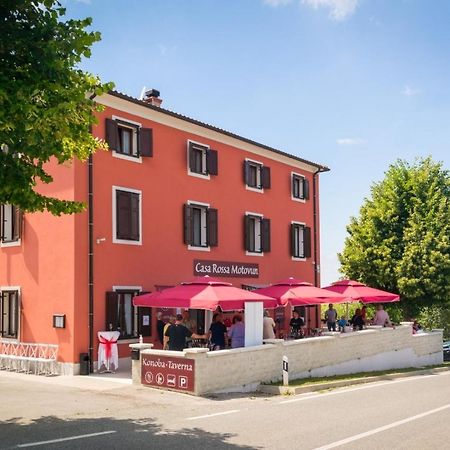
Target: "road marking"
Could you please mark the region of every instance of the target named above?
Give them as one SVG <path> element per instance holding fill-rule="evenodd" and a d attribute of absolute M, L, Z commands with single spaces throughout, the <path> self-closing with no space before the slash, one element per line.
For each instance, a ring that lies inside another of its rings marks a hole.
<path fill-rule="evenodd" d="M 109 431 L 94 433 L 81 435 L 64 438 L 57 439 L 30 443 L 22 444 L 17 445 L 18 448 L 24 448 L 43 445 L 62 442 L 67 441 L 80 439 L 98 436 L 115 433 L 117 432 L 113 430 Z"/>
<path fill-rule="evenodd" d="M 369 431 L 352 436 L 348 438 L 337 441 L 315 449 L 316 450 L 326 450 L 334 448 L 375 434 L 407 423 L 427 416 L 444 410 L 450 408 L 450 403 L 441 407 L 413 416 L 392 423 Z"/>
<path fill-rule="evenodd" d="M 390 384 L 419 380 L 425 379 L 430 377 L 434 377 L 437 375 L 424 375 L 419 378 L 411 377 L 396 380 L 392 380 L 383 382 L 376 382 L 353 388 L 349 389 L 345 389 L 345 387 L 335 388 L 343 390 L 339 390 L 322 394 L 310 395 L 308 397 L 304 397 L 281 401 L 279 404 L 285 404 L 308 400 L 313 399 L 321 398 L 334 395 L 338 395 L 351 392 L 367 389 L 373 388 Z"/>
<path fill-rule="evenodd" d="M 238 410 L 230 410 L 228 411 L 224 411 L 222 412 L 205 415 L 192 417 L 187 418 L 186 420 L 195 420 L 205 418 L 213 417 L 217 416 L 230 414 L 235 413 L 240 411 Z"/>

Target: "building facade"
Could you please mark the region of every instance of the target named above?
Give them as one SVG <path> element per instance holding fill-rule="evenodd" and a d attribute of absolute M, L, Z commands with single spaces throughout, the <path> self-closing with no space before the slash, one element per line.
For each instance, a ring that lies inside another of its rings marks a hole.
<path fill-rule="evenodd" d="M 152 342 L 156 337 L 155 312 L 133 307 L 132 299 L 135 294 L 175 285 L 196 275 L 211 275 L 245 288 L 264 285 L 291 276 L 319 285 L 319 189 L 318 174 L 327 168 L 161 108 L 157 93 L 151 91 L 145 100 L 138 100 L 116 92 L 95 99 L 106 108 L 98 116 L 98 124 L 92 131 L 95 136 L 108 142 L 110 150 L 96 152 L 88 162 L 59 166 L 51 164 L 49 169 L 54 177 L 54 183 L 39 188 L 43 194 L 84 202 L 89 206 L 85 212 L 71 216 L 55 217 L 47 213 L 23 214 L 12 205 L 1 205 L 0 281 L 2 322 L 0 331 L 3 338 L 29 342 L 45 342 L 59 345 L 59 359 L 69 372 L 76 371 L 79 353 L 90 352 L 91 360 L 96 359 L 96 333 L 101 330 L 118 329 L 121 334 L 119 350 L 121 356 L 128 356 L 128 344 L 141 335 Z M 317 308 L 308 308 L 306 315 L 310 326 L 316 326 L 319 319 Z"/>

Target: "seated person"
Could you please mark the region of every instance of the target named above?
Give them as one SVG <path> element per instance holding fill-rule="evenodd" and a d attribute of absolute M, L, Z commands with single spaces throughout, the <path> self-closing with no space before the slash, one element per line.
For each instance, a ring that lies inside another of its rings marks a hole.
<path fill-rule="evenodd" d="M 383 327 L 390 326 L 391 324 L 388 313 L 383 309 L 383 305 L 379 304 L 377 306 L 377 311 L 372 321 L 373 326 L 374 325 L 383 326 Z"/>
<path fill-rule="evenodd" d="M 362 330 L 364 325 L 364 321 L 361 314 L 361 309 L 359 308 L 358 307 L 355 311 L 355 313 L 350 321 L 351 325 L 352 323 L 353 329 L 354 331 L 358 330 Z"/>
<path fill-rule="evenodd" d="M 305 325 L 303 320 L 300 316 L 298 311 L 294 309 L 293 314 L 293 316 L 290 321 L 291 335 L 291 337 L 298 338 L 304 337 L 303 336 L 303 329 L 304 325 Z"/>
<path fill-rule="evenodd" d="M 341 318 L 338 322 L 339 331 L 342 332 L 346 331 L 345 330 L 345 326 L 347 326 L 347 321 L 345 317 L 346 316 L 341 316 Z"/>
<path fill-rule="evenodd" d="M 422 331 L 422 327 L 418 322 L 417 320 L 414 320 L 412 327 L 413 331 L 413 334 L 417 334 L 417 333 Z"/>

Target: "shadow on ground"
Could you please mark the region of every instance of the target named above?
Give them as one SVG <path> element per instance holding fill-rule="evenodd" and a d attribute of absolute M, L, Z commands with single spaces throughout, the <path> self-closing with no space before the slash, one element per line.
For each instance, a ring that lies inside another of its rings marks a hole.
<path fill-rule="evenodd" d="M 255 447 L 242 446 L 226 442 L 235 435 L 227 433 L 211 433 L 198 428 L 185 428 L 175 431 L 164 429 L 150 419 L 141 420 L 117 419 L 109 417 L 97 418 L 63 419 L 53 416 L 47 416 L 31 421 L 25 422 L 20 418 L 16 418 L 5 421 L 0 421 L 0 449 L 20 448 L 71 449 L 98 449 L 102 448 L 115 449 L 133 448 L 140 449 L 213 449 L 249 449 Z M 78 439 L 66 440 L 67 438 L 91 434 L 104 433 Z M 52 442 L 44 442 L 58 440 L 62 441 Z"/>

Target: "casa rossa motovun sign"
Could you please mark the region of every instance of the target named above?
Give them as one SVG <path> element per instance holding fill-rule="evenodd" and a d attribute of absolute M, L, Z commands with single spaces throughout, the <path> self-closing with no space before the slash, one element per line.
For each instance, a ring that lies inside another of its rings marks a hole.
<path fill-rule="evenodd" d="M 142 354 L 141 371 L 141 384 L 163 388 L 167 388 L 182 391 L 188 391 L 193 392 L 195 388 L 194 384 L 195 368 L 195 360 L 185 358 L 181 358 Z"/>
<path fill-rule="evenodd" d="M 207 275 L 217 277 L 232 277 L 255 278 L 259 277 L 259 264 L 222 261 L 198 260 L 193 260 L 193 271 L 195 276 L 203 276 Z"/>

